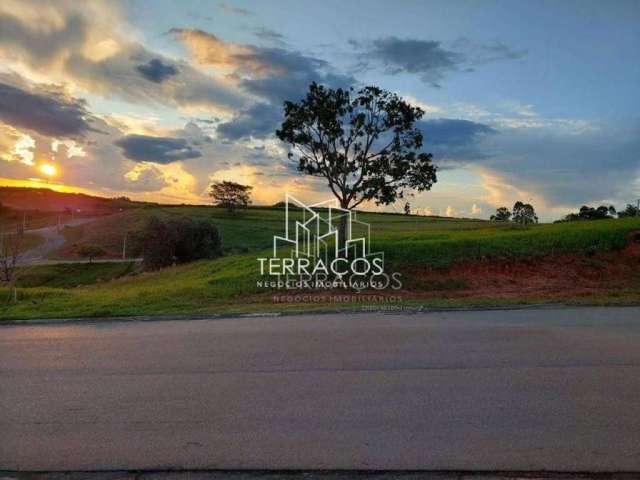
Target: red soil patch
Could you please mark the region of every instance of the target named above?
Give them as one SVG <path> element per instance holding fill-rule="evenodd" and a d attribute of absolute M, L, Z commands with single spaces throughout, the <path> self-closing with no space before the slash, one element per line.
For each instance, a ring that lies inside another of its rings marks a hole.
<path fill-rule="evenodd" d="M 411 279 L 402 293 L 404 298 L 429 297 L 442 297 L 446 298 L 467 297 L 509 298 L 516 297 L 575 297 L 607 292 L 618 289 L 640 287 L 640 232 L 634 232 L 629 235 L 627 245 L 623 250 L 606 252 L 576 253 L 565 253 L 508 261 L 487 261 L 458 263 L 447 269 L 439 269 L 424 267 L 408 268 L 403 273 L 406 278 Z"/>
<path fill-rule="evenodd" d="M 508 261 L 482 261 L 458 263 L 449 268 L 412 267 L 402 270 L 404 288 L 398 292 L 392 290 L 355 292 L 342 290 L 326 291 L 281 291 L 245 296 L 246 301 L 264 301 L 265 296 L 271 296 L 276 303 L 300 302 L 305 303 L 335 303 L 350 302 L 349 298 L 358 298 L 357 302 L 370 303 L 388 297 L 393 303 L 399 299 L 453 299 L 460 298 L 484 300 L 515 299 L 531 299 L 559 301 L 601 295 L 616 296 L 622 291 L 632 291 L 640 293 L 640 231 L 629 235 L 627 245 L 622 251 L 566 253 Z"/>

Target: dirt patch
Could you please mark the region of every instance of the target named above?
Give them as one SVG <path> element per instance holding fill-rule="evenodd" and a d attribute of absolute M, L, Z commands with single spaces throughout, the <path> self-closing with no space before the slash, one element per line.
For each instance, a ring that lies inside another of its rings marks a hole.
<path fill-rule="evenodd" d="M 631 288 L 640 287 L 640 232 L 632 232 L 628 238 L 627 246 L 623 250 L 606 252 L 590 251 L 578 253 L 565 253 L 511 260 L 486 260 L 478 262 L 465 262 L 456 264 L 449 268 L 412 267 L 404 270 L 403 275 L 407 280 L 403 296 L 411 297 L 438 296 L 455 297 L 466 296 L 500 298 L 523 297 L 560 297 L 589 295 Z M 432 288 L 436 286 L 451 285 L 458 288 Z"/>
<path fill-rule="evenodd" d="M 603 296 L 610 297 L 623 297 L 632 292 L 635 299 L 640 293 L 640 231 L 630 233 L 625 249 L 617 251 L 589 251 L 577 253 L 558 253 L 550 255 L 509 260 L 488 260 L 458 263 L 448 268 L 418 266 L 401 269 L 403 289 L 398 291 L 393 290 L 352 292 L 343 290 L 287 291 L 275 291 L 242 296 L 247 303 L 264 302 L 266 297 L 271 297 L 274 303 L 378 303 L 388 301 L 430 299 L 464 299 L 488 301 L 518 301 L 522 300 L 559 301 Z"/>

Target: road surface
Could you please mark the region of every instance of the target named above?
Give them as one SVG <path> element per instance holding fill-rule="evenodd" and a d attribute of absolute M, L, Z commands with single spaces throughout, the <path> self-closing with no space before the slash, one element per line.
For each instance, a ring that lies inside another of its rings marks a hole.
<path fill-rule="evenodd" d="M 19 258 L 19 265 L 51 265 L 75 263 L 100 263 L 141 262 L 143 259 L 138 257 L 125 259 L 117 258 L 96 259 L 90 260 L 86 258 L 82 259 L 47 259 L 48 255 L 62 247 L 65 243 L 66 239 L 57 226 L 49 226 L 41 228 L 29 230 L 26 232 L 37 234 L 44 238 L 44 242 L 36 247 L 28 250 L 22 253 Z M 95 221 L 96 217 L 89 217 L 71 220 L 64 223 L 65 226 L 76 226 Z"/>
<path fill-rule="evenodd" d="M 640 471 L 640 308 L 591 308 L 403 314 L 343 314 L 177 321 L 107 323 L 0 327 L 0 469 L 44 470 L 250 468 L 612 471 Z"/>
<path fill-rule="evenodd" d="M 20 264 L 33 264 L 43 262 L 49 254 L 62 247 L 65 242 L 65 238 L 56 225 L 36 229 L 26 230 L 27 233 L 39 235 L 44 238 L 44 242 L 33 249 L 28 250 L 21 254 L 19 258 Z M 80 218 L 68 221 L 63 225 L 70 226 L 75 226 L 87 223 L 96 220 L 92 217 Z"/>

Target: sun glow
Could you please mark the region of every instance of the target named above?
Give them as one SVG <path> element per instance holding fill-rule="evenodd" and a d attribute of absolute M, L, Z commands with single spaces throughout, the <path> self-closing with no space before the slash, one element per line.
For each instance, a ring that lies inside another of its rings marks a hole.
<path fill-rule="evenodd" d="M 41 164 L 39 168 L 42 173 L 48 177 L 52 177 L 57 175 L 57 169 L 54 165 L 48 164 Z"/>

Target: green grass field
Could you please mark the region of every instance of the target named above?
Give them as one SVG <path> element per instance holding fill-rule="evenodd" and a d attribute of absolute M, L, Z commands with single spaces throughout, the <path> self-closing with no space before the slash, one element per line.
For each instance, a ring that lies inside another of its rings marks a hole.
<path fill-rule="evenodd" d="M 640 220 L 635 218 L 620 220 L 550 224 L 522 227 L 512 224 L 502 224 L 479 220 L 368 213 L 357 213 L 357 219 L 371 224 L 371 250 L 383 250 L 388 261 L 397 264 L 420 263 L 438 266 L 445 266 L 457 261 L 487 257 L 510 258 L 517 256 L 539 255 L 562 251 L 576 251 L 590 249 L 605 250 L 621 248 L 629 231 L 640 228 Z M 284 210 L 272 208 L 252 208 L 234 215 L 222 209 L 207 207 L 189 206 L 134 209 L 84 225 L 65 228 L 65 235 L 69 243 L 89 243 L 101 245 L 108 251 L 120 254 L 125 233 L 129 231 L 127 241 L 127 255 L 133 257 L 141 254 L 140 233 L 149 217 L 153 215 L 166 219 L 186 217 L 214 222 L 222 232 L 225 254 L 249 253 L 266 249 L 272 245 L 272 237 L 283 233 Z"/>
<path fill-rule="evenodd" d="M 48 265 L 40 265 L 23 267 L 18 270 L 17 285 L 21 288 L 47 287 L 56 288 L 74 288 L 83 285 L 90 285 L 113 280 L 135 272 L 136 266 L 134 262 L 119 262 L 117 263 L 68 263 Z"/>
<path fill-rule="evenodd" d="M 16 303 L 7 303 L 8 292 L 0 290 L 2 306 L 0 312 L 1 318 L 54 318 L 95 316 L 197 314 L 279 310 L 303 306 L 272 304 L 269 294 L 257 287 L 258 269 L 256 257 L 268 251 L 274 234 L 282 234 L 284 213 L 281 209 L 253 208 L 236 215 L 229 215 L 223 210 L 206 207 L 161 207 L 135 210 L 85 225 L 83 231 L 67 232 L 70 241 L 84 241 L 90 236 L 94 243 L 117 245 L 117 236 L 141 226 L 149 215 L 154 214 L 166 218 L 182 216 L 213 221 L 221 229 L 226 249 L 226 256 L 213 261 L 202 261 L 170 268 L 157 272 L 128 275 L 134 270 L 130 264 L 98 264 L 90 266 L 70 266 L 40 267 L 24 274 Z M 510 259 L 562 252 L 589 252 L 614 250 L 624 247 L 630 232 L 640 230 L 640 219 L 613 220 L 540 225 L 524 227 L 491 223 L 486 221 L 367 213 L 357 215 L 360 220 L 371 223 L 372 250 L 384 250 L 388 268 L 399 269 L 409 266 L 445 267 L 454 263 L 487 259 Z M 492 299 L 470 300 L 454 300 L 443 298 L 429 300 L 429 305 L 438 306 L 495 303 Z M 322 308 L 327 306 L 315 304 L 303 308 Z M 520 301 L 537 301 L 524 298 Z"/>

